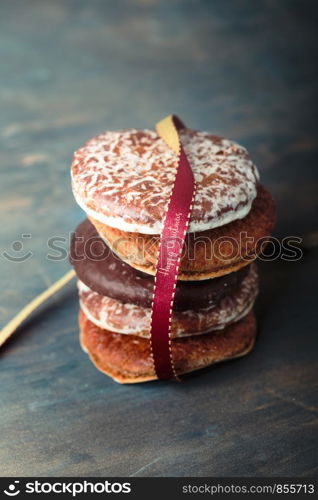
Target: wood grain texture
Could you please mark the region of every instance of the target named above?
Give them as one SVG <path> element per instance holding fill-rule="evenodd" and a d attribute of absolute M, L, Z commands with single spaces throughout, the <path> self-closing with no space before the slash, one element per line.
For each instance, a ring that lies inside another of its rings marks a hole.
<path fill-rule="evenodd" d="M 314 116 L 317 97 L 315 64 L 317 7 L 315 1 L 302 1 L 238 0 L 232 2 L 129 0 L 118 2 L 57 0 L 1 1 L 0 34 L 1 60 L 0 84 L 1 236 L 1 325 L 5 324 L 18 310 L 68 269 L 67 259 L 49 261 L 47 242 L 54 235 L 65 239 L 84 216 L 71 197 L 69 170 L 72 152 L 88 138 L 106 128 L 149 127 L 168 113 L 178 113 L 188 125 L 228 136 L 246 145 L 259 168 L 264 182 L 276 198 L 278 210 L 277 236 L 308 235 L 317 230 L 317 124 Z M 74 285 L 68 285 L 26 323 L 0 354 L 1 400 L 0 475 L 46 475 L 223 476 L 314 475 L 317 471 L 317 241 L 311 244 L 300 261 L 291 263 L 281 260 L 261 265 L 262 288 L 257 307 L 260 331 L 256 347 L 248 357 L 208 369 L 187 377 L 183 383 L 153 383 L 130 387 L 118 385 L 95 370 L 79 347 L 77 321 L 78 303 Z M 15 258 L 32 251 L 28 260 L 18 263 L 3 256 L 5 251 Z M 66 250 L 66 240 L 57 244 Z"/>

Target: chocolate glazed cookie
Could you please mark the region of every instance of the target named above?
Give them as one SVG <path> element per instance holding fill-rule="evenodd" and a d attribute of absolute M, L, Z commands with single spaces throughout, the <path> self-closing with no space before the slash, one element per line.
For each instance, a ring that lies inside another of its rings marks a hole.
<path fill-rule="evenodd" d="M 154 276 L 141 272 L 130 266 L 113 253 L 97 232 L 94 226 L 86 218 L 76 229 L 72 236 L 70 247 L 70 261 L 74 268 L 79 279 L 88 287 L 99 294 L 124 302 L 147 308 L 151 308 L 154 282 Z M 173 308 L 176 311 L 194 310 L 218 304 L 225 297 L 235 293 L 248 273 L 248 266 L 237 272 L 213 279 L 198 281 L 178 281 Z"/>
<path fill-rule="evenodd" d="M 258 279 L 256 265 L 252 264 L 247 275 L 242 282 L 238 290 L 224 297 L 216 304 L 212 304 L 208 307 L 179 311 L 172 311 L 170 335 L 172 339 L 194 335 L 198 335 L 217 330 L 221 332 L 228 325 L 237 321 L 248 314 L 254 304 L 258 290 Z M 98 294 L 79 281 L 78 285 L 80 304 L 81 308 L 89 320 L 103 329 L 120 333 L 134 335 L 150 339 L 151 319 L 151 308 L 145 308 L 130 303 L 126 303 Z"/>
<path fill-rule="evenodd" d="M 150 338 L 151 305 L 154 283 L 154 278 L 133 268 L 119 259 L 99 236 L 91 223 L 86 220 L 77 227 L 71 241 L 70 258 L 79 279 L 78 286 L 81 307 L 88 319 L 101 328 L 120 333 Z M 253 306 L 258 290 L 258 279 L 256 265 L 252 264 L 238 272 L 218 278 L 201 281 L 179 281 L 177 285 L 176 298 L 173 308 L 171 331 L 172 338 L 201 334 L 213 330 L 222 330 L 229 324 L 238 320 L 248 313 Z"/>

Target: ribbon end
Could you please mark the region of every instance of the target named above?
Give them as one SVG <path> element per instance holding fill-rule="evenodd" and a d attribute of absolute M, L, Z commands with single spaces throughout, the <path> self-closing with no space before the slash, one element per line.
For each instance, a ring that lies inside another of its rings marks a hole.
<path fill-rule="evenodd" d="M 179 137 L 176 129 L 174 125 L 174 115 L 168 115 L 157 123 L 155 127 L 157 132 L 159 136 L 163 138 L 166 143 L 178 156 L 180 147 Z"/>

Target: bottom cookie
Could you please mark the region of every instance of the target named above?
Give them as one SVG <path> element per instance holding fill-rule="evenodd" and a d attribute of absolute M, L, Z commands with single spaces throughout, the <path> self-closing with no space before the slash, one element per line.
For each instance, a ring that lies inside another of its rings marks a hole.
<path fill-rule="evenodd" d="M 124 335 L 99 328 L 89 320 L 81 310 L 79 315 L 80 335 L 80 342 L 83 349 L 87 353 L 97 369 L 108 375 L 120 383 L 131 383 L 144 382 L 157 379 L 154 369 L 150 349 L 150 340 L 132 335 Z M 172 354 L 176 372 L 180 375 L 206 367 L 215 363 L 242 356 L 248 353 L 253 346 L 256 335 L 256 323 L 254 313 L 250 312 L 247 316 L 235 323 L 230 325 L 220 332 L 212 332 L 200 335 L 172 340 Z"/>

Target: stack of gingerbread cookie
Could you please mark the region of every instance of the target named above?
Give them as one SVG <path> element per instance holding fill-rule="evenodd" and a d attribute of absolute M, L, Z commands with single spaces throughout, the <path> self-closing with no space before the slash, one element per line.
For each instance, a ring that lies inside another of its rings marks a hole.
<path fill-rule="evenodd" d="M 70 260 L 77 274 L 80 303 L 80 337 L 82 346 L 98 369 L 122 383 L 141 382 L 156 379 L 150 344 L 151 311 L 160 235 L 178 161 L 176 155 L 153 130 L 128 130 L 107 132 L 92 139 L 75 152 L 72 167 L 72 188 L 76 200 L 86 213 L 87 219 L 78 226 L 71 241 Z M 252 348 L 256 333 L 256 324 L 252 308 L 258 291 L 257 267 L 254 261 L 263 248 L 274 224 L 275 212 L 272 196 L 260 185 L 257 170 L 245 149 L 236 143 L 207 133 L 185 129 L 180 132 L 180 138 L 194 174 L 196 185 L 196 193 L 180 264 L 171 322 L 171 350 L 175 369 L 178 374 L 187 373 L 220 361 L 244 355 Z"/>

